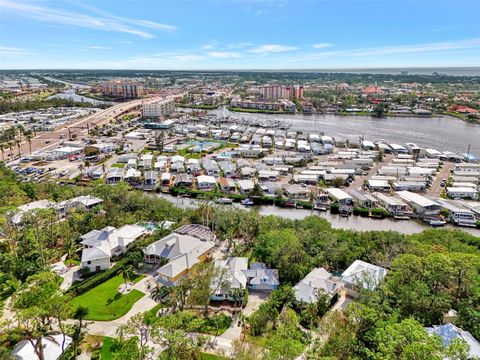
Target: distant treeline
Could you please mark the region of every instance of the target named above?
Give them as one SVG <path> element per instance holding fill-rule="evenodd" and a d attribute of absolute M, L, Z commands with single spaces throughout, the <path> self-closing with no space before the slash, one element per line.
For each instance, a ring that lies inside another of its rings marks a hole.
<path fill-rule="evenodd" d="M 22 101 L 0 100 L 0 114 L 11 112 L 18 112 L 30 110 L 36 110 L 44 108 L 55 107 L 92 107 L 93 105 L 87 102 L 77 102 L 69 99 L 53 98 L 52 99 L 34 100 Z"/>
<path fill-rule="evenodd" d="M 453 76 L 437 73 L 429 75 L 425 74 L 412 74 L 408 75 L 394 74 L 362 74 L 318 71 L 314 70 L 302 71 L 216 71 L 191 71 L 137 70 L 64 70 L 57 72 L 53 70 L 49 71 L 36 70 L 34 74 L 39 74 L 42 76 L 49 76 L 66 81 L 85 83 L 91 80 L 96 82 L 98 79 L 113 78 L 138 78 L 155 77 L 159 78 L 168 77 L 174 83 L 176 79 L 182 79 L 190 77 L 219 80 L 223 79 L 228 82 L 237 81 L 255 81 L 258 83 L 266 83 L 274 80 L 286 84 L 294 82 L 302 83 L 307 82 L 318 81 L 345 82 L 349 84 L 383 82 L 385 81 L 426 83 L 439 84 L 458 83 L 475 85 L 480 84 L 480 76 Z M 0 74 L 26 74 L 26 70 L 10 71 L 0 71 Z"/>

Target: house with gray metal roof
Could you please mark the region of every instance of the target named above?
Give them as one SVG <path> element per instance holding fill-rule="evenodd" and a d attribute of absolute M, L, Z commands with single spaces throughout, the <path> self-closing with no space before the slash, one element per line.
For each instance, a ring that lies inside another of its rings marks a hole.
<path fill-rule="evenodd" d="M 144 261 L 148 264 L 156 266 L 166 262 L 166 264 L 160 267 L 157 271 L 157 281 L 169 286 L 176 285 L 189 271 L 195 264 L 205 261 L 210 255 L 211 251 L 216 244 L 209 239 L 214 239 L 210 231 L 206 231 L 203 226 L 195 226 L 193 223 L 192 226 L 183 226 L 176 231 L 151 244 L 144 249 Z"/>
<path fill-rule="evenodd" d="M 323 292 L 332 297 L 337 294 L 340 288 L 340 285 L 326 269 L 322 268 L 315 268 L 303 279 L 296 285 L 292 288 L 295 294 L 295 298 L 297 302 L 311 304 L 317 301 L 319 292 Z"/>

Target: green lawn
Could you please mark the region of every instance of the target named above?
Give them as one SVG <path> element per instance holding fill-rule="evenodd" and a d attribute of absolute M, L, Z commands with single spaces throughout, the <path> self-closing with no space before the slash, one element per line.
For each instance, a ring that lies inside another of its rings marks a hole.
<path fill-rule="evenodd" d="M 213 354 L 207 353 L 200 353 L 199 360 L 224 360 L 228 359 L 228 358 L 221 356 Z"/>
<path fill-rule="evenodd" d="M 125 164 L 121 163 L 115 163 L 111 165 L 111 167 L 120 168 L 124 168 L 125 166 Z"/>
<path fill-rule="evenodd" d="M 103 344 L 100 350 L 100 359 L 103 360 L 111 360 L 112 358 L 111 345 L 112 347 L 113 341 L 114 339 L 110 337 L 104 337 L 103 340 Z"/>
<path fill-rule="evenodd" d="M 89 312 L 86 318 L 87 320 L 102 321 L 109 321 L 114 320 L 126 314 L 137 301 L 145 295 L 136 289 L 125 295 L 118 294 L 118 288 L 124 281 L 122 275 L 118 275 L 88 291 L 72 300 L 72 307 L 75 308 L 79 306 L 83 306 L 88 308 Z M 138 275 L 131 280 L 136 283 L 143 278 L 143 276 Z"/>

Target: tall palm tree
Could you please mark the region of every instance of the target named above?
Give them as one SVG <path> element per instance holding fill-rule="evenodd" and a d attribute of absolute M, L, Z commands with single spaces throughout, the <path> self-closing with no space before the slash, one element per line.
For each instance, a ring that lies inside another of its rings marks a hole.
<path fill-rule="evenodd" d="M 22 152 L 21 154 L 21 144 L 20 140 L 16 139 L 18 140 L 15 140 L 15 143 L 17 147 L 18 151 L 18 155 L 21 156 Z"/>
<path fill-rule="evenodd" d="M 79 321 L 78 322 L 78 323 L 74 325 L 74 333 L 73 337 L 74 347 L 74 357 L 76 358 L 78 351 L 78 347 L 82 339 L 82 333 L 84 329 L 84 326 L 83 321 L 88 314 L 89 311 L 87 307 L 79 306 L 78 306 L 74 312 L 73 314 L 73 318 Z"/>
<path fill-rule="evenodd" d="M 72 260 L 75 257 L 81 248 L 81 246 L 72 238 L 66 240 L 63 245 L 64 247 L 64 251 L 66 251 L 68 260 Z"/>
<path fill-rule="evenodd" d="M 29 152 L 31 155 L 32 151 L 32 146 L 31 142 L 33 137 L 33 134 L 31 130 L 29 130 L 24 133 L 25 137 L 26 136 L 29 146 Z"/>
<path fill-rule="evenodd" d="M 22 137 L 22 136 L 25 132 L 25 130 L 23 126 L 19 124 L 20 125 L 17 125 L 18 141 L 20 141 L 21 143 Z"/>
<path fill-rule="evenodd" d="M 309 200 L 311 204 L 311 214 L 313 214 L 315 201 L 316 195 L 316 189 L 314 189 L 312 188 L 309 193 Z"/>
<path fill-rule="evenodd" d="M 10 154 L 13 158 L 13 147 L 14 143 L 11 141 L 7 143 L 8 148 L 9 146 L 10 152 Z"/>

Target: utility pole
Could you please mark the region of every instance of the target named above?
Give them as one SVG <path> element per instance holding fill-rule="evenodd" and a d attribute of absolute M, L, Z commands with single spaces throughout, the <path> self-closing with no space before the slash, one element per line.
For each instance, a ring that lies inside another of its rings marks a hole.
<path fill-rule="evenodd" d="M 467 153 L 467 160 L 466 158 L 467 162 L 469 162 L 470 149 L 471 145 L 472 144 L 468 144 Z"/>

